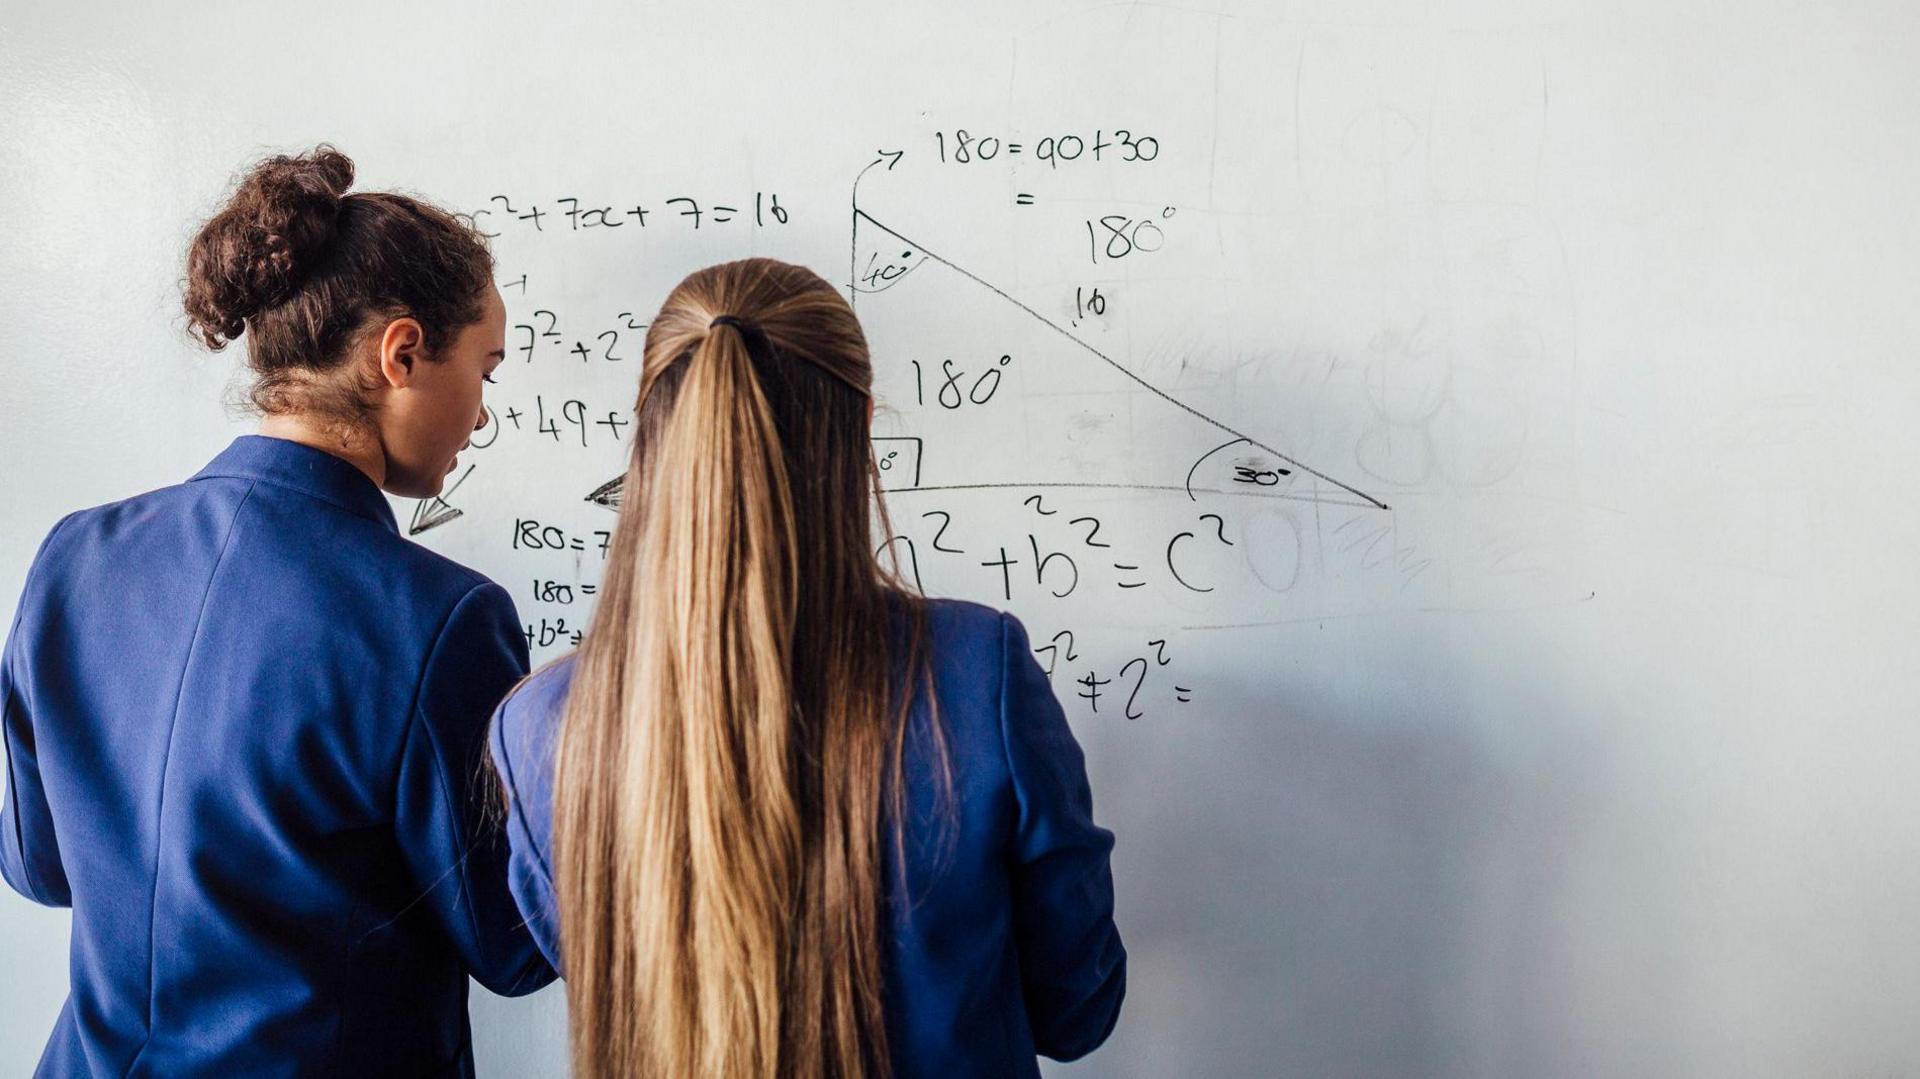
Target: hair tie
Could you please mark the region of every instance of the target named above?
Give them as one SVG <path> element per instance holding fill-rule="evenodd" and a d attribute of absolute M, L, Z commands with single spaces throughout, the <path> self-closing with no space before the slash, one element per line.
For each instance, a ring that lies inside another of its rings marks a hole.
<path fill-rule="evenodd" d="M 768 338 L 764 330 L 756 323 L 744 320 L 732 314 L 723 314 L 712 319 L 709 324 L 709 331 L 723 325 L 733 326 L 742 335 L 750 356 L 763 359 L 769 355 L 778 356 L 782 355 Z M 839 374 L 816 363 L 815 367 L 845 385 L 861 396 L 871 398 L 870 391 L 848 380 Z M 642 399 L 646 396 L 643 390 Z"/>

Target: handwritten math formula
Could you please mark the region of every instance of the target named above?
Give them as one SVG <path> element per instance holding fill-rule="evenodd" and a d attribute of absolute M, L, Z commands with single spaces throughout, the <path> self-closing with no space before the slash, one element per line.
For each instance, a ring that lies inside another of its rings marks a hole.
<path fill-rule="evenodd" d="M 1178 143 L 1155 133 L 1100 125 L 1052 132 L 946 126 L 849 168 L 853 197 L 791 185 L 739 184 L 735 193 L 492 195 L 462 214 L 495 242 L 499 284 L 509 307 L 506 359 L 460 471 L 440 496 L 416 505 L 409 532 L 439 546 L 443 541 L 511 588 L 537 661 L 578 645 L 588 625 L 621 503 L 643 340 L 657 297 L 607 301 L 612 289 L 569 287 L 553 273 L 581 243 L 619 244 L 640 233 L 685 237 L 780 233 L 836 218 L 853 224 L 844 286 L 870 337 L 879 409 L 871 446 L 893 529 L 876 535 L 876 554 L 927 595 L 961 597 L 1017 612 L 1058 698 L 1086 721 L 1171 719 L 1208 692 L 1205 632 L 1314 616 L 1300 582 L 1341 572 L 1368 575 L 1377 589 L 1406 591 L 1436 563 L 1432 555 L 1401 539 L 1390 507 L 1343 471 L 1287 453 L 1272 435 L 1223 419 L 1140 371 L 1108 342 L 1132 295 L 1155 288 L 1154 260 L 1178 260 L 1199 234 L 1179 197 L 1112 198 L 1100 178 L 1104 170 L 1152 170 L 1178 158 Z M 1043 286 L 1003 287 L 992 269 L 968 258 L 937 207 L 915 205 L 914 176 L 992 189 L 967 229 L 1002 228 L 1045 245 L 1058 272 Z"/>

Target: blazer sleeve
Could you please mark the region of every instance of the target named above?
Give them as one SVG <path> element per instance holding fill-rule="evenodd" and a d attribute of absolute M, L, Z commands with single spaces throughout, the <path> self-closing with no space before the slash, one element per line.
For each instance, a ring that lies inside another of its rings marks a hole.
<path fill-rule="evenodd" d="M 556 902 L 548 856 L 534 830 L 532 816 L 537 813 L 543 822 L 549 819 L 550 784 L 544 779 L 542 755 L 530 749 L 527 729 L 551 717 L 524 716 L 525 700 L 534 694 L 524 690 L 503 703 L 494 715 L 490 740 L 492 757 L 503 787 L 506 806 L 506 828 L 510 850 L 508 883 L 522 916 L 550 964 L 564 977 L 561 961 Z"/>
<path fill-rule="evenodd" d="M 497 995 L 516 996 L 532 992 L 551 982 L 555 976 L 520 917 L 507 885 L 507 842 L 498 825 L 490 774 L 485 766 L 487 725 L 494 707 L 527 671 L 527 650 L 510 597 L 499 586 L 489 583 L 474 587 L 454 606 L 427 660 L 397 772 L 395 823 L 397 841 L 423 895 L 420 901 L 432 910 L 475 980 Z"/>
<path fill-rule="evenodd" d="M 1015 935 L 1028 1017 L 1038 1053 L 1063 1061 L 1077 1059 L 1101 1045 L 1114 1027 L 1125 991 L 1126 953 L 1113 920 L 1114 895 L 1109 860 L 1114 835 L 1095 824 L 1083 754 L 1033 653 L 1024 627 L 1010 615 L 1002 615 L 1003 672 L 1000 720 L 1017 805 L 1011 876 Z"/>
<path fill-rule="evenodd" d="M 0 805 L 0 873 L 11 887 L 31 900 L 48 906 L 71 907 L 71 894 L 39 768 L 31 702 L 31 689 L 21 656 L 29 645 L 26 612 L 33 599 L 32 579 L 32 569 L 0 658 L 0 704 L 3 714 L 6 767 L 6 797 Z M 37 566 L 60 527 L 54 527 L 34 561 Z"/>

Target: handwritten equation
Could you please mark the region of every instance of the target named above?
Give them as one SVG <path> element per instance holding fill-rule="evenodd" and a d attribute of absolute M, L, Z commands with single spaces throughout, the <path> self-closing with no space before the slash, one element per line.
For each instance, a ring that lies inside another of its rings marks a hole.
<path fill-rule="evenodd" d="M 726 201 L 679 194 L 650 201 L 630 199 L 615 201 L 562 196 L 545 203 L 528 200 L 517 201 L 509 195 L 493 195 L 485 205 L 455 215 L 489 238 L 497 238 L 515 229 L 557 234 L 636 228 L 678 226 L 693 229 L 731 224 L 770 227 L 788 225 L 791 215 L 777 193 L 756 190 Z"/>
<path fill-rule="evenodd" d="M 1144 375 L 1091 338 L 1124 311 L 1128 292 L 1155 286 L 1126 269 L 1180 252 L 1188 237 L 1177 200 L 1115 203 L 1059 195 L 1015 190 L 1005 227 L 1042 214 L 1060 272 L 1053 283 L 1017 296 L 935 244 L 931 248 L 862 205 L 861 188 L 901 169 L 1034 170 L 1063 177 L 1096 165 L 1145 170 L 1167 160 L 1160 137 L 1121 127 L 1022 134 L 943 127 L 919 147 L 881 151 L 854 180 L 848 292 L 869 332 L 884 420 L 872 434 L 873 461 L 891 503 L 893 532 L 877 536 L 876 554 L 917 589 L 1014 609 L 1029 627 L 1035 655 L 1063 701 L 1089 719 L 1143 720 L 1175 713 L 1206 694 L 1205 648 L 1189 638 L 1190 622 L 1260 624 L 1309 569 L 1323 574 L 1343 558 L 1404 588 L 1429 570 L 1435 559 L 1399 538 L 1386 503 L 1356 485 L 1206 411 Z M 439 497 L 418 503 L 408 531 L 434 534 L 473 513 L 479 565 L 512 588 L 531 650 L 547 654 L 577 645 L 590 618 L 622 499 L 633 395 L 651 301 L 591 306 L 547 275 L 515 264 L 519 254 L 535 263 L 582 234 L 651 229 L 782 229 L 821 210 L 752 183 L 732 198 L 678 193 L 650 199 L 495 195 L 463 216 L 495 240 L 509 312 L 506 359 L 467 467 Z M 539 468 L 539 498 L 515 495 L 513 508 L 485 506 L 467 481 L 501 459 L 508 469 Z M 1155 414 L 1152 453 L 1099 448 L 1122 402 L 1129 415 Z M 949 328 L 925 322 L 958 300 L 977 305 L 966 325 Z"/>

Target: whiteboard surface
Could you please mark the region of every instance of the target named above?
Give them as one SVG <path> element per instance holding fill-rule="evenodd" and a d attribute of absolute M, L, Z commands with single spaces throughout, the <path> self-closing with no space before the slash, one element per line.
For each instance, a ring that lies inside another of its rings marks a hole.
<path fill-rule="evenodd" d="M 805 262 L 851 292 L 874 347 L 896 552 L 930 591 L 1012 608 L 1027 624 L 1088 756 L 1099 819 L 1117 833 L 1118 919 L 1132 956 L 1129 997 L 1113 1040 L 1066 1075 L 1892 1075 L 1920 1073 L 1915 703 L 1914 436 L 1920 20 L 1910 6 L 1647 4 L 1612 9 L 1481 3 L 1046 3 L 463 7 L 331 5 L 323 18 L 209 3 L 120 10 L 38 5 L 0 15 L 0 321 L 6 328 L 0 593 L 10 610 L 35 546 L 61 513 L 184 479 L 251 422 L 227 410 L 236 359 L 198 354 L 181 333 L 176 284 L 186 241 L 242 161 L 331 139 L 357 160 L 361 187 L 420 190 L 492 231 L 512 324 L 487 438 L 439 504 L 395 504 L 403 527 L 510 588 L 543 658 L 586 622 L 636 377 L 639 327 L 687 269 L 752 254 Z M 64 996 L 65 914 L 0 903 L 0 1072 L 29 1072 Z M 558 1075 L 565 1059 L 561 992 L 505 1002 L 475 989 L 475 1034 L 483 1075 Z"/>

